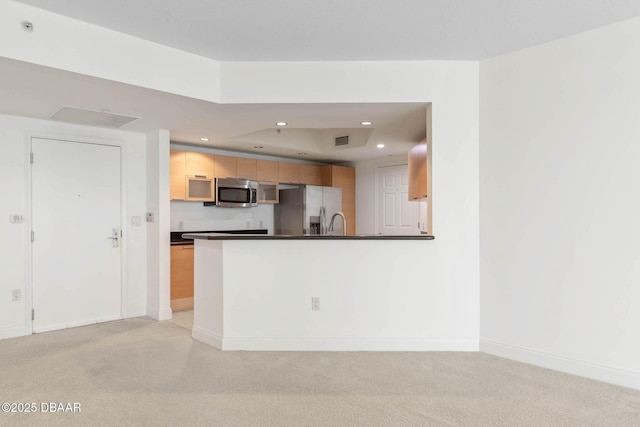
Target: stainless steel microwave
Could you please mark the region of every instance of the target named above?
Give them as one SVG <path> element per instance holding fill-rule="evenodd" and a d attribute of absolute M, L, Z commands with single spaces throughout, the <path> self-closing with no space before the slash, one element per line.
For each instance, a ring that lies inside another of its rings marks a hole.
<path fill-rule="evenodd" d="M 215 184 L 216 206 L 227 207 L 252 207 L 258 205 L 258 185 L 257 181 L 228 178 L 217 178 Z"/>

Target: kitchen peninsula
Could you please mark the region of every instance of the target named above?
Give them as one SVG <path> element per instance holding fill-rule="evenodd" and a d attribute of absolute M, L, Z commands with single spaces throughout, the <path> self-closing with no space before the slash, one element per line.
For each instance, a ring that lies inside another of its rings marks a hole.
<path fill-rule="evenodd" d="M 478 351 L 476 338 L 462 336 L 471 314 L 467 308 L 473 303 L 469 296 L 459 295 L 441 286 L 435 280 L 440 261 L 435 246 L 439 243 L 429 236 L 267 236 L 208 234 L 184 234 L 185 238 L 195 239 L 195 281 L 193 338 L 224 350 L 329 350 Z"/>

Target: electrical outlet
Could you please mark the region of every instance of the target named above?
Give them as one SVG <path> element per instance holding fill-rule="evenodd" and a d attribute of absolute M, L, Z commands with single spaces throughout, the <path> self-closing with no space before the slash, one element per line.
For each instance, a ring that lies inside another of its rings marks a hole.
<path fill-rule="evenodd" d="M 248 230 L 251 226 L 251 222 L 250 221 L 246 221 L 246 227 Z"/>
<path fill-rule="evenodd" d="M 149 212 L 145 214 L 145 216 L 146 222 L 151 223 L 155 222 L 154 221 L 154 216 L 152 212 Z"/>
<path fill-rule="evenodd" d="M 178 230 L 184 230 L 184 225 L 183 221 L 179 221 L 178 224 Z"/>
<path fill-rule="evenodd" d="M 12 301 L 21 301 L 22 297 L 22 293 L 21 289 L 12 289 Z"/>
<path fill-rule="evenodd" d="M 320 301 L 319 297 L 312 297 L 312 311 L 319 311 L 320 309 Z"/>
<path fill-rule="evenodd" d="M 263 227 L 264 229 L 263 222 L 261 219 L 259 222 L 259 226 L 262 230 Z"/>

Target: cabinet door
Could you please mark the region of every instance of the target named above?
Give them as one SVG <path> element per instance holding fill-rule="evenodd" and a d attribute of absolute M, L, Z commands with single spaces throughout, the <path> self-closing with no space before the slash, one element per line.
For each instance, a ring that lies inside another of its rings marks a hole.
<path fill-rule="evenodd" d="M 299 179 L 300 183 L 304 184 L 315 185 L 322 185 L 321 166 L 311 165 L 299 165 Z"/>
<path fill-rule="evenodd" d="M 186 155 L 185 151 L 179 150 L 170 150 L 170 200 L 184 200 L 185 196 L 186 180 L 185 182 L 186 168 L 185 161 Z"/>
<path fill-rule="evenodd" d="M 285 162 L 279 162 L 279 183 L 292 183 L 296 184 L 299 183 L 299 165 L 297 164 Z"/>
<path fill-rule="evenodd" d="M 277 183 L 279 180 L 279 174 L 278 163 L 277 161 L 263 160 L 257 160 L 257 180 L 261 182 L 270 182 Z"/>
<path fill-rule="evenodd" d="M 171 270 L 170 279 L 170 290 L 171 308 L 174 310 L 185 310 L 193 307 L 194 285 L 194 245 L 175 245 L 171 247 L 171 255 L 170 266 Z"/>
<path fill-rule="evenodd" d="M 350 167 L 331 165 L 331 186 L 334 187 L 342 188 L 342 210 L 347 220 L 347 234 L 351 235 L 355 234 L 356 225 L 355 222 L 355 169 Z"/>
<path fill-rule="evenodd" d="M 237 168 L 237 158 L 232 156 L 215 155 L 215 178 L 236 178 Z"/>
<path fill-rule="evenodd" d="M 258 187 L 258 202 L 262 204 L 275 204 L 279 203 L 279 184 L 272 182 L 259 182 Z"/>
<path fill-rule="evenodd" d="M 408 176 L 409 180 L 408 193 L 409 200 L 422 200 L 427 198 L 427 144 L 425 140 L 411 149 L 408 154 Z"/>
<path fill-rule="evenodd" d="M 213 155 L 204 153 L 187 151 L 186 154 L 186 176 L 194 176 L 210 178 L 214 177 L 215 168 Z"/>
<path fill-rule="evenodd" d="M 256 159 L 242 158 L 238 156 L 236 163 L 236 177 L 242 179 L 253 180 L 257 180 L 257 163 Z"/>

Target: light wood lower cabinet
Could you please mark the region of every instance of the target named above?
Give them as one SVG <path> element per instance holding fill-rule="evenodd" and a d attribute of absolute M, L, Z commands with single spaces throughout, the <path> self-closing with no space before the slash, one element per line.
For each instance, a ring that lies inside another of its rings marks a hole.
<path fill-rule="evenodd" d="M 170 266 L 171 270 L 170 279 L 170 291 L 171 307 L 172 311 L 180 311 L 193 309 L 194 286 L 194 245 L 173 245 L 171 248 L 171 257 Z"/>

